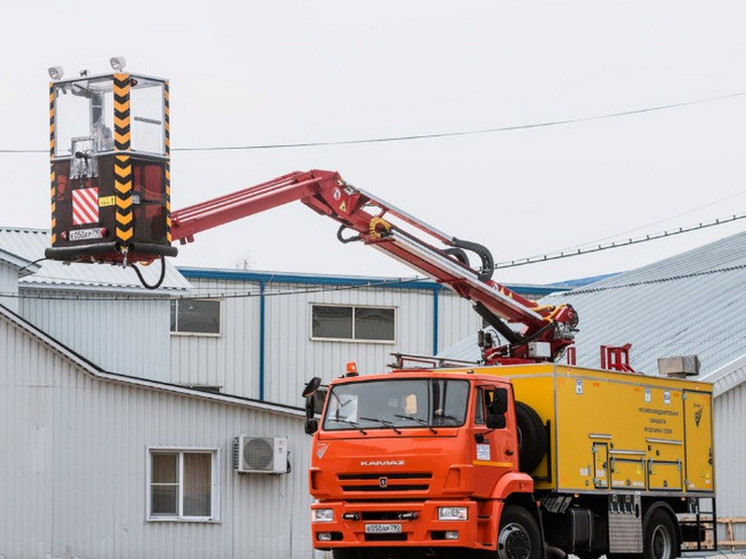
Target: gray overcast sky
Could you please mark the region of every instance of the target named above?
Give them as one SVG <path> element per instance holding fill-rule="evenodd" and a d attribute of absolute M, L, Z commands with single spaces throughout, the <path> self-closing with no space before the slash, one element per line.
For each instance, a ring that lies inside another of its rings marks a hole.
<path fill-rule="evenodd" d="M 124 3 L 39 1 L 3 2 L 5 28 L 0 39 L 2 82 L 0 89 L 0 149 L 48 149 L 48 66 L 62 65 L 70 77 L 84 67 L 94 73 L 109 72 L 108 58 L 125 55 L 129 71 L 170 78 L 173 148 L 325 141 L 483 129 L 593 116 L 746 92 L 744 1 L 556 1 L 550 2 L 356 1 L 128 2 Z M 339 170 L 345 178 L 452 235 L 488 245 L 498 261 L 526 257 L 609 237 L 634 236 L 746 211 L 746 95 L 650 113 L 544 128 L 397 143 L 225 152 L 178 152 L 172 153 L 172 201 L 175 209 L 296 170 L 315 168 Z M 181 249 L 176 265 L 232 268 L 246 260 L 252 269 L 298 272 L 412 276 L 411 270 L 367 247 L 339 244 L 334 224 L 297 203 L 199 235 L 195 243 Z M 497 272 L 497 281 L 548 282 L 633 268 L 744 230 L 746 220 L 698 233 L 604 253 Z M 0 206 L 0 226 L 49 227 L 48 156 L 43 154 L 0 154 L 5 199 Z"/>

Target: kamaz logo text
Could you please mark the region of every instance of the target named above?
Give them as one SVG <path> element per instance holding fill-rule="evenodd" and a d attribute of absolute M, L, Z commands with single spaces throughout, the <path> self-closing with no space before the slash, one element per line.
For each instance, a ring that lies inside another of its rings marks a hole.
<path fill-rule="evenodd" d="M 365 467 L 376 466 L 374 467 L 387 466 L 405 466 L 405 460 L 380 460 L 368 461 L 364 460 L 360 462 L 361 466 Z"/>

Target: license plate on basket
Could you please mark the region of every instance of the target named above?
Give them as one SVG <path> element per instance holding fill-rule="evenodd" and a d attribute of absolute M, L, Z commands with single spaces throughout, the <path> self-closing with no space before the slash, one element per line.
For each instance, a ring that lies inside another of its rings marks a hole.
<path fill-rule="evenodd" d="M 402 524 L 365 524 L 365 533 L 370 534 L 381 534 L 402 533 Z"/>
<path fill-rule="evenodd" d="M 91 229 L 87 229 L 71 230 L 69 233 L 69 237 L 70 241 L 90 240 L 95 239 L 99 239 L 103 238 L 103 232 L 101 228 L 95 228 Z"/>

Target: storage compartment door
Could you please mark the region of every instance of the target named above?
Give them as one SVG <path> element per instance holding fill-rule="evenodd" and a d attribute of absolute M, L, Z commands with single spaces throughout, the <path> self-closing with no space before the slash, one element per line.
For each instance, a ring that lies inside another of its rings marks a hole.
<path fill-rule="evenodd" d="M 685 469 L 687 491 L 714 491 L 713 467 L 712 425 L 711 394 L 706 393 L 686 391 L 684 404 L 685 416 L 685 456 L 686 462 Z"/>
<path fill-rule="evenodd" d="M 647 438 L 649 452 L 648 467 L 649 490 L 682 490 L 683 484 L 683 444 L 682 440 Z"/>

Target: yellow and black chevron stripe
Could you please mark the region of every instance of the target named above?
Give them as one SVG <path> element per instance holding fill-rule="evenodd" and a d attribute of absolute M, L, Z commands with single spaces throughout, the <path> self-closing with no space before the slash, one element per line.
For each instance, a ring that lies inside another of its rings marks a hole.
<path fill-rule="evenodd" d="M 51 243 L 54 247 L 57 241 L 56 222 L 56 174 L 54 168 L 54 164 L 50 162 L 50 182 L 51 186 L 50 191 L 51 215 Z"/>
<path fill-rule="evenodd" d="M 114 81 L 113 89 L 114 99 L 114 129 L 115 151 L 129 151 L 131 147 L 130 136 L 130 76 L 127 74 L 114 74 Z"/>
<path fill-rule="evenodd" d="M 55 153 L 55 96 L 54 85 L 50 83 L 49 94 L 49 99 L 50 105 L 49 109 L 50 121 L 50 157 L 54 157 Z"/>
<path fill-rule="evenodd" d="M 165 150 L 166 161 L 165 164 L 165 188 L 166 232 L 167 242 L 172 243 L 171 228 L 170 205 L 170 104 L 169 81 L 164 82 L 164 118 Z"/>
<path fill-rule="evenodd" d="M 50 126 L 50 180 L 51 190 L 50 194 L 51 202 L 51 242 L 53 246 L 57 240 L 56 227 L 56 204 L 55 200 L 56 188 L 56 177 L 53 164 L 51 161 L 55 155 L 55 97 L 54 85 L 50 82 L 49 91 L 49 98 L 50 106 L 49 110 Z"/>
<path fill-rule="evenodd" d="M 126 74 L 115 74 L 113 90 L 114 96 L 114 140 L 115 146 L 114 181 L 116 200 L 116 239 L 124 248 L 128 245 L 134 233 L 134 226 L 132 202 L 133 183 L 132 178 L 130 120 L 130 76 Z"/>

